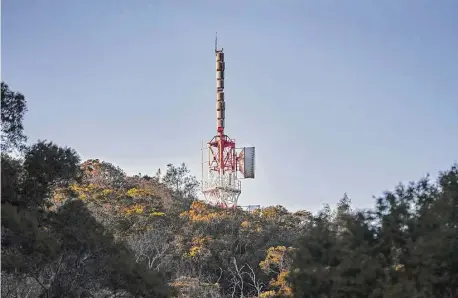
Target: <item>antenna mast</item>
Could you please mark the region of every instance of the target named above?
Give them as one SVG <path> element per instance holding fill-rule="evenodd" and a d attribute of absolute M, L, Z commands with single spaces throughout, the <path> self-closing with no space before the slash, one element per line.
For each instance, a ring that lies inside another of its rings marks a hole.
<path fill-rule="evenodd" d="M 215 41 L 216 71 L 216 123 L 217 133 L 207 145 L 208 155 L 208 161 L 202 160 L 202 164 L 207 166 L 206 177 L 204 177 L 204 171 L 202 176 L 202 192 L 206 198 L 210 203 L 224 207 L 236 207 L 239 196 L 241 192 L 241 183 L 237 175 L 239 171 L 245 178 L 254 178 L 254 147 L 236 148 L 235 141 L 225 134 L 225 100 L 224 91 L 225 65 L 223 48 L 218 49 L 216 32 Z"/>

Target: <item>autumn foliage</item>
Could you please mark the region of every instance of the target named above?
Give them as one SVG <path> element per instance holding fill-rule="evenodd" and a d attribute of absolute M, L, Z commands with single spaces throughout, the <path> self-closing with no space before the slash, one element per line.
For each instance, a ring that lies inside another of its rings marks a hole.
<path fill-rule="evenodd" d="M 237 209 L 222 209 L 198 200 L 198 182 L 184 164 L 177 166 L 169 164 L 153 176 L 139 174 L 130 176 L 118 167 L 106 161 L 92 159 L 82 162 L 75 150 L 43 140 L 26 147 L 21 120 L 26 110 L 24 96 L 2 83 L 2 129 L 2 272 L 1 285 L 2 297 L 297 297 L 354 297 L 358 298 L 413 297 L 458 297 L 458 165 L 441 173 L 435 184 L 427 178 L 408 185 L 401 185 L 377 198 L 372 209 L 354 210 L 346 193 L 334 209 L 327 205 L 315 215 L 303 209 L 292 213 L 281 206 L 268 206 L 250 213 Z M 19 151 L 20 157 L 11 155 L 11 150 Z"/>

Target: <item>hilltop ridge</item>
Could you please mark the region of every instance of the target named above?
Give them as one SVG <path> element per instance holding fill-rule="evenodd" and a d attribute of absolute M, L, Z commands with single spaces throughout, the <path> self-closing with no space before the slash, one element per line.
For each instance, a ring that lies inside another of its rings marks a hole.
<path fill-rule="evenodd" d="M 458 172 L 458 164 L 443 172 L 435 183 L 427 177 L 406 185 L 401 184 L 375 200 L 373 209 L 359 210 L 353 208 L 350 199 L 345 194 L 334 209 L 327 205 L 315 214 L 304 210 L 291 213 L 280 205 L 267 207 L 250 213 L 239 209 L 222 209 L 197 200 L 198 182 L 185 164 L 168 166 L 154 176 L 128 175 L 120 168 L 107 161 L 92 159 L 82 162 L 74 149 L 43 140 L 27 146 L 22 120 L 27 109 L 25 97 L 2 83 L 2 297 L 180 297 L 458 297 L 458 279 Z"/>

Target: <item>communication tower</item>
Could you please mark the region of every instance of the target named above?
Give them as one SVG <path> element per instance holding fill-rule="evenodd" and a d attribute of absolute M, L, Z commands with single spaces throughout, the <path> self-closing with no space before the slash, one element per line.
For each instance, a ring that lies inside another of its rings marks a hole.
<path fill-rule="evenodd" d="M 206 148 L 202 145 L 202 192 L 205 198 L 209 203 L 226 208 L 235 208 L 241 193 L 241 179 L 251 179 L 255 177 L 255 147 L 249 147 L 237 148 L 235 141 L 225 134 L 225 102 L 224 91 L 225 65 L 223 48 L 218 49 L 216 37 L 215 42 L 216 70 L 216 135 L 207 144 Z M 208 151 L 208 159 L 205 160 L 204 150 Z"/>

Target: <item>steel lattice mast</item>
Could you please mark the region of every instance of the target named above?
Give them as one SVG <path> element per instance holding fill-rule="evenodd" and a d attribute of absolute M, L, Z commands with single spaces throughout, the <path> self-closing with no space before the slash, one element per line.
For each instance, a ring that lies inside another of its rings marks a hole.
<path fill-rule="evenodd" d="M 207 161 L 202 160 L 202 192 L 206 198 L 210 203 L 224 207 L 236 207 L 238 199 L 241 193 L 241 182 L 238 177 L 238 171 L 245 178 L 254 178 L 254 147 L 236 148 L 235 140 L 225 134 L 225 103 L 224 90 L 225 68 L 224 53 L 223 48 L 218 49 L 217 44 L 217 39 L 215 39 L 216 73 L 216 122 L 217 134 L 207 143 L 208 157 Z M 207 167 L 206 172 L 203 166 Z"/>

